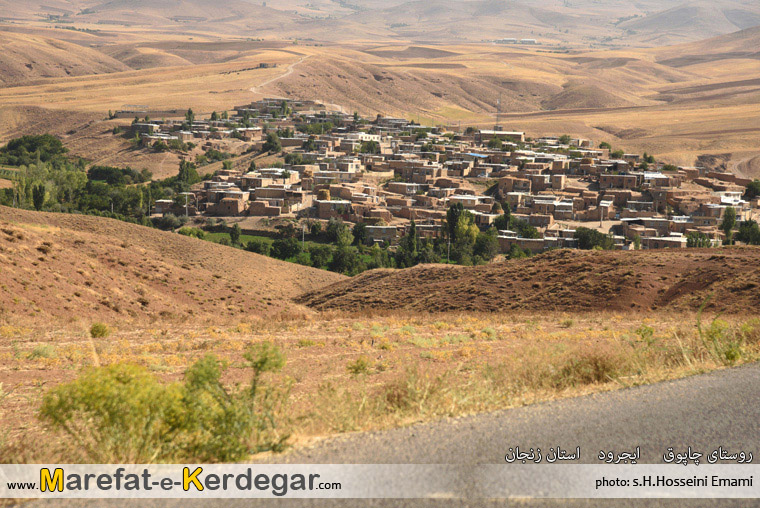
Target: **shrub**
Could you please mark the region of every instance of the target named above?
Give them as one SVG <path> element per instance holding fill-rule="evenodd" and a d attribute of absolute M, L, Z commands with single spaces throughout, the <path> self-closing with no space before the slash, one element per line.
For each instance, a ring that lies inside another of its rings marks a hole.
<path fill-rule="evenodd" d="M 613 355 L 602 352 L 586 352 L 567 359 L 557 370 L 551 380 L 553 387 L 557 389 L 562 389 L 574 386 L 608 382 L 612 380 L 620 374 L 622 368 L 618 360 Z"/>
<path fill-rule="evenodd" d="M 412 412 L 422 412 L 427 405 L 433 411 L 436 404 L 431 401 L 443 398 L 446 392 L 444 376 L 431 377 L 412 368 L 408 370 L 404 376 L 385 385 L 382 390 L 382 396 L 388 408 L 395 411 Z"/>
<path fill-rule="evenodd" d="M 354 375 L 364 374 L 368 373 L 371 367 L 371 361 L 365 356 L 360 356 L 357 360 L 348 364 L 347 367 L 348 372 Z"/>
<path fill-rule="evenodd" d="M 104 338 L 110 336 L 110 329 L 106 324 L 97 322 L 99 323 L 93 323 L 90 329 L 90 334 L 92 338 Z"/>
<path fill-rule="evenodd" d="M 327 245 L 317 245 L 310 247 L 309 252 L 311 261 L 313 267 L 318 268 L 325 268 L 329 264 L 333 249 Z"/>
<path fill-rule="evenodd" d="M 246 245 L 245 250 L 267 256 L 269 256 L 271 251 L 271 244 L 265 241 L 257 239 L 249 241 Z"/>
<path fill-rule="evenodd" d="M 228 389 L 220 382 L 226 366 L 211 354 L 201 359 L 187 370 L 183 383 L 162 383 L 144 368 L 130 365 L 116 365 L 88 369 L 75 381 L 60 385 L 45 395 L 40 413 L 42 419 L 75 440 L 90 460 L 100 463 L 143 463 L 192 460 L 229 462 L 241 460 L 249 454 L 267 450 L 280 451 L 289 436 L 279 428 L 278 421 L 290 387 L 280 389 L 264 384 L 262 374 L 282 369 L 286 359 L 275 346 L 265 343 L 248 349 L 244 356 L 247 367 L 253 370 L 250 385 Z"/>
<path fill-rule="evenodd" d="M 56 357 L 56 352 L 54 347 L 48 344 L 40 345 L 36 347 L 28 354 L 27 358 L 31 360 L 41 358 L 47 359 Z"/>
<path fill-rule="evenodd" d="M 160 385 L 156 378 L 140 367 L 124 365 L 114 365 L 106 367 L 89 369 L 76 381 L 60 385 L 44 396 L 40 417 L 56 428 L 64 431 L 80 445 L 89 458 L 100 463 L 135 462 L 152 462 L 158 458 L 170 456 L 177 444 L 173 438 L 175 433 L 170 422 L 179 419 L 181 397 L 178 384 L 167 387 Z"/>
<path fill-rule="evenodd" d="M 185 227 L 181 227 L 177 232 L 182 235 L 192 237 L 199 239 L 205 239 L 205 232 L 201 229 L 197 228 Z"/>
<path fill-rule="evenodd" d="M 285 239 L 278 239 L 273 242 L 271 253 L 273 257 L 284 260 L 297 256 L 301 251 L 301 243 L 294 238 L 289 238 Z"/>
<path fill-rule="evenodd" d="M 176 229 L 182 226 L 182 220 L 175 215 L 171 213 L 167 213 L 160 218 L 154 219 L 156 227 L 160 229 L 166 230 L 170 230 Z"/>

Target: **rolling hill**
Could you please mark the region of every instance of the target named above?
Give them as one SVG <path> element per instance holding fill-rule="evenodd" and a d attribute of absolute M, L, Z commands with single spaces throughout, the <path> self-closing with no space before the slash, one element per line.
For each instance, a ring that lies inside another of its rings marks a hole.
<path fill-rule="evenodd" d="M 281 39 L 313 39 L 332 42 L 363 41 L 473 42 L 510 37 L 539 39 L 545 43 L 580 46 L 654 46 L 702 39 L 709 36 L 728 33 L 760 24 L 760 6 L 749 0 L 661 0 L 640 0 L 636 2 L 580 0 L 569 2 L 557 0 L 397 0 L 390 2 L 371 0 L 298 2 L 287 0 L 266 3 L 252 0 L 232 0 L 221 4 L 199 0 L 36 0 L 21 3 L 0 0 L 0 7 L 5 19 L 42 26 L 55 24 L 77 29 L 124 32 L 133 35 L 136 28 L 157 33 L 168 33 L 178 36 L 210 34 L 243 37 L 263 37 Z"/>
<path fill-rule="evenodd" d="M 127 65 L 98 51 L 60 40 L 7 32 L 0 32 L 0 46 L 2 50 L 0 57 L 0 85 L 5 86 L 35 81 L 41 78 L 80 76 L 130 70 Z"/>
<path fill-rule="evenodd" d="M 701 0 L 684 3 L 675 7 L 621 23 L 617 26 L 627 31 L 632 39 L 649 46 L 657 46 L 681 41 L 692 41 L 704 39 L 723 34 L 727 34 L 752 27 L 760 24 L 760 5 L 737 2 L 713 2 Z"/>
<path fill-rule="evenodd" d="M 288 263 L 208 242 L 114 220 L 88 216 L 32 212 L 2 207 L 0 211 L 0 264 L 2 268 L 0 305 L 5 315 L 29 321 L 35 320 L 147 322 L 158 320 L 221 322 L 260 317 L 293 310 L 292 298 L 307 290 L 341 280 L 341 275 Z"/>
<path fill-rule="evenodd" d="M 760 248 L 735 248 L 718 250 L 701 249 L 625 252 L 599 252 L 560 250 L 525 259 L 478 267 L 451 267 L 436 265 L 425 265 L 405 270 L 377 270 L 310 292 L 296 300 L 315 309 L 359 312 L 370 310 L 399 310 L 429 312 L 501 312 L 510 310 L 539 311 L 640 311 L 661 308 L 695 311 L 710 297 L 710 310 L 738 313 L 760 306 L 760 269 L 757 264 Z"/>

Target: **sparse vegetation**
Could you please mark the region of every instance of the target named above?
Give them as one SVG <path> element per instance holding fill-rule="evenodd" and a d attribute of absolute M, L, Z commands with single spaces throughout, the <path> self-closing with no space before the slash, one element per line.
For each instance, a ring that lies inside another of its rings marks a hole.
<path fill-rule="evenodd" d="M 54 365 L 88 366 L 77 380 L 51 389 L 42 402 L 42 419 L 53 430 L 76 433 L 62 441 L 84 461 L 217 461 L 240 460 L 257 451 L 282 449 L 289 434 L 315 435 L 390 427 L 443 416 L 452 416 L 680 377 L 760 359 L 760 327 L 756 319 L 744 321 L 736 317 L 704 318 L 702 314 L 657 315 L 640 323 L 635 315 L 576 314 L 568 327 L 566 314 L 510 314 L 508 318 L 477 314 L 391 314 L 380 317 L 326 315 L 316 321 L 302 318 L 238 325 L 224 331 L 219 329 L 175 331 L 166 336 L 157 331 L 139 331 L 134 342 L 113 341 L 98 347 L 102 361 L 116 362 L 99 368 L 91 367 L 87 344 L 75 345 L 50 356 L 41 343 L 13 360 L 26 368 L 49 368 Z M 248 350 L 242 363 L 239 356 L 252 332 L 266 334 L 280 345 L 282 350 L 266 342 Z M 302 373 L 317 357 L 328 362 L 307 379 Z M 178 375 L 185 373 L 181 382 L 166 382 L 150 371 Z M 226 370 L 230 380 L 248 378 L 250 382 L 242 386 L 221 376 Z M 53 436 L 40 428 L 34 439 L 49 439 Z M 254 404 L 248 394 L 253 386 L 258 394 Z M 283 352 L 287 351 L 290 368 L 286 366 Z M 292 387 L 299 397 L 287 397 Z M 211 346 L 217 357 L 207 355 Z"/>

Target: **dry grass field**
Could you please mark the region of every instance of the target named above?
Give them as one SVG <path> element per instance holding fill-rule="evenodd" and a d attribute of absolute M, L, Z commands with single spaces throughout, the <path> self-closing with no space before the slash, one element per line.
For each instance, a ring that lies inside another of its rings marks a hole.
<path fill-rule="evenodd" d="M 47 428 L 35 417 L 43 395 L 59 383 L 75 379 L 83 368 L 125 363 L 143 366 L 163 382 L 180 381 L 187 367 L 210 352 L 229 363 L 223 381 L 229 385 L 246 381 L 251 374 L 242 361 L 242 353 L 251 343 L 274 342 L 288 358 L 283 372 L 268 380 L 278 386 L 289 386 L 290 396 L 276 416 L 281 427 L 292 435 L 288 444 L 299 447 L 321 437 L 345 432 L 373 430 L 580 395 L 686 376 L 758 359 L 760 351 L 760 323 L 731 318 L 714 322 L 705 314 L 702 335 L 695 328 L 698 318 L 693 314 L 667 313 L 532 313 L 518 312 L 483 314 L 454 312 L 441 314 L 391 313 L 374 315 L 363 312 L 361 316 L 341 313 L 281 315 L 276 319 L 242 319 L 236 324 L 197 326 L 157 323 L 147 327 L 112 324 L 110 336 L 92 339 L 87 331 L 67 326 L 0 326 L 0 381 L 3 390 L 0 417 L 3 426 L 2 461 L 54 461 L 64 453 L 68 460 L 89 460 L 68 438 Z M 46 443 L 46 447 L 26 446 L 32 440 Z"/>

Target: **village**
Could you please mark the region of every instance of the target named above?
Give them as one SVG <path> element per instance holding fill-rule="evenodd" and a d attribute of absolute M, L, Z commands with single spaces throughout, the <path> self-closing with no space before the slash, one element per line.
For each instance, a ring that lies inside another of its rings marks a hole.
<path fill-rule="evenodd" d="M 609 144 L 569 136 L 528 138 L 524 132 L 506 130 L 500 124 L 489 130 L 426 127 L 404 119 L 379 116 L 368 121 L 355 114 L 331 111 L 318 102 L 277 99 L 264 99 L 203 120 L 187 114 L 185 120 L 134 120 L 131 132 L 146 144 L 197 145 L 207 152 L 232 154 L 224 166 L 178 199 L 156 201 L 151 211 L 156 216 L 171 214 L 190 217 L 199 223 L 207 217 L 223 218 L 227 223 L 240 223 L 243 230 L 255 231 L 260 222 L 277 218 L 310 223 L 338 219 L 350 224 L 364 224 L 366 244 L 396 245 L 413 224 L 422 238 L 441 238 L 449 207 L 460 205 L 472 215 L 475 224 L 482 232 L 500 224 L 498 219 L 506 213 L 529 228 L 498 229 L 499 252 L 506 253 L 517 247 L 533 254 L 555 248 L 589 248 L 579 244 L 578 227 L 602 232 L 614 249 L 654 249 L 720 245 L 727 236 L 721 225 L 726 210 L 733 209 L 737 221 L 749 220 L 760 204 L 757 196 L 747 197 L 747 187 L 752 181 L 733 174 L 697 167 L 678 167 L 658 162 L 651 156 L 614 151 Z M 255 167 L 251 154 L 263 152 L 285 157 L 271 167 Z"/>

